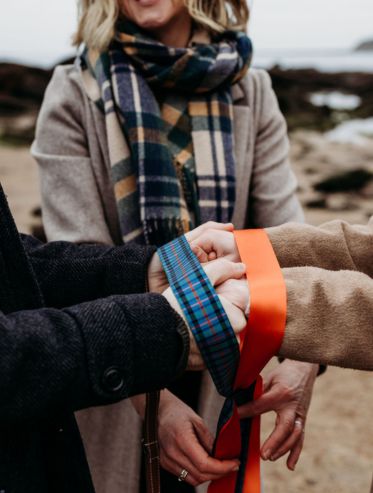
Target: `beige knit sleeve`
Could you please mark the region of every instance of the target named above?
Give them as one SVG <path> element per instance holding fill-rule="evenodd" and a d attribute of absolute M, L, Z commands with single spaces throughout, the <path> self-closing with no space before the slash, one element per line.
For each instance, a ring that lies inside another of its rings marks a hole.
<path fill-rule="evenodd" d="M 373 217 L 367 225 L 350 225 L 343 221 L 333 221 L 318 227 L 296 224 L 288 224 L 278 227 L 266 229 L 281 267 L 306 266 L 313 266 L 331 270 L 345 269 L 359 271 L 373 277 Z"/>
<path fill-rule="evenodd" d="M 365 370 L 373 370 L 373 279 L 362 273 L 350 271 L 330 271 L 313 267 L 283 269 L 288 295 L 288 309 L 287 322 L 284 340 L 280 352 L 281 356 L 298 360 Z"/>

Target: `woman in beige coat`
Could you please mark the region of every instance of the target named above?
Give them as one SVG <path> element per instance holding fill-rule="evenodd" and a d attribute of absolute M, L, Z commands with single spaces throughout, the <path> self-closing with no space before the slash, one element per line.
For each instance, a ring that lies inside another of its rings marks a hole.
<path fill-rule="evenodd" d="M 269 76 L 263 71 L 250 70 L 246 73 L 250 43 L 240 31 L 245 31 L 248 14 L 245 0 L 216 1 L 176 0 L 83 0 L 76 42 L 85 44 L 88 49 L 74 66 L 58 67 L 47 90 L 39 119 L 33 153 L 40 167 L 44 223 L 48 239 L 115 244 L 152 238 L 161 242 L 204 220 L 232 220 L 237 227 L 274 226 L 289 221 L 303 221 L 303 215 L 295 194 L 296 182 L 289 165 L 286 126 L 270 84 Z M 93 409 L 80 414 L 79 423 L 97 492 L 139 493 L 141 421 L 129 401 L 104 409 Z M 198 483 L 211 478 L 199 463 L 202 449 L 210 449 L 212 437 L 199 417 L 186 405 L 166 390 L 161 397 L 159 428 L 162 466 L 177 477 L 185 466 L 183 461 L 191 460 L 200 472 Z M 290 380 L 298 398 L 295 402 L 284 393 L 273 406 L 279 417 L 273 436 L 280 445 L 285 439 L 283 422 L 305 422 L 317 366 L 287 361 L 276 369 L 275 376 L 285 388 Z M 209 378 L 204 375 L 198 406 L 196 400 L 199 383 L 186 377 L 175 390 L 202 413 L 209 425 L 214 423 L 220 404 Z M 167 199 L 180 210 L 180 215 L 165 222 L 175 227 L 173 232 L 155 237 L 154 232 L 164 230 L 165 220 L 154 227 L 154 215 L 146 215 L 155 196 L 164 202 L 162 212 L 169 209 Z M 149 182 L 149 171 L 144 164 L 143 154 L 163 163 L 150 197 L 143 192 Z M 300 440 L 291 450 L 290 467 L 294 467 L 303 444 Z M 158 191 L 167 182 L 175 186 L 177 198 Z M 179 485 L 167 477 L 162 490 L 178 491 Z M 164 73 L 157 64 L 160 59 L 172 76 L 164 81 Z M 194 93 L 190 73 L 202 80 Z M 189 81 L 182 89 L 172 87 L 184 77 Z M 163 125 L 171 131 L 159 138 L 159 127 Z M 144 46 L 154 54 L 155 64 L 144 51 Z M 142 415 L 142 401 L 134 403 Z M 206 64 L 210 67 L 203 75 L 200 67 Z M 141 228 L 136 218 L 145 216 Z M 131 126 L 132 115 L 139 119 Z M 120 98 L 131 89 L 130 96 Z M 174 63 L 175 52 L 180 61 Z M 169 173 L 165 178 L 163 166 Z"/>
<path fill-rule="evenodd" d="M 319 227 L 292 223 L 266 229 L 267 233 L 283 273 L 287 294 L 287 317 L 284 338 L 279 352 L 280 356 L 297 360 L 363 370 L 373 371 L 373 216 L 367 225 L 351 225 L 343 221 L 332 221 Z M 238 252 L 233 234 L 229 232 L 221 233 L 208 230 L 193 243 L 194 248 L 199 247 L 199 259 L 204 262 L 213 251 L 214 257 L 224 257 L 237 262 L 241 260 Z M 272 396 L 267 392 L 259 399 L 240 408 L 240 413 L 242 417 L 265 413 L 271 405 Z M 275 454 L 275 459 L 286 451 L 280 447 Z M 242 280 L 243 285 L 247 287 L 247 280 Z M 272 450 L 267 450 L 268 455 L 272 456 Z"/>
<path fill-rule="evenodd" d="M 291 223 L 265 229 L 282 271 L 287 291 L 287 316 L 285 333 L 279 355 L 293 359 L 362 370 L 373 371 L 373 215 L 366 225 L 352 225 L 340 220 L 331 221 L 318 227 L 304 224 Z M 233 233 L 228 231 L 223 232 L 207 229 L 191 244 L 202 263 L 209 260 L 208 255 L 237 262 L 241 261 Z M 240 280 L 243 284 L 247 286 L 247 280 Z"/>

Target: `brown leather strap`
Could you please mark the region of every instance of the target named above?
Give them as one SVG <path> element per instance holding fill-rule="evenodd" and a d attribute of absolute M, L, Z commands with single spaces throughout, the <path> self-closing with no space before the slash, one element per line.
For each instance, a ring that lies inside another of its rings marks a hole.
<path fill-rule="evenodd" d="M 160 493 L 160 461 L 159 454 L 158 431 L 158 412 L 160 396 L 160 392 L 146 393 L 146 404 L 143 435 L 143 442 L 145 461 L 146 487 L 147 493 Z"/>

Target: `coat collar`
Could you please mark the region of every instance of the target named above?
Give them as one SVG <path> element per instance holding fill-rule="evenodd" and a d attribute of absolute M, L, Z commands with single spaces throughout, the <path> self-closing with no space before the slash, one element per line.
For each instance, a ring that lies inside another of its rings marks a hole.
<path fill-rule="evenodd" d="M 232 95 L 233 103 L 235 104 L 245 99 L 245 94 L 242 88 L 242 85 L 240 81 L 232 86 Z"/>

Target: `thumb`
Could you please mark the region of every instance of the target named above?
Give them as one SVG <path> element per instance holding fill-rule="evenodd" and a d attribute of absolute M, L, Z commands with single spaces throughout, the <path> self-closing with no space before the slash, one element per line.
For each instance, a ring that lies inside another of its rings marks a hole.
<path fill-rule="evenodd" d="M 200 263 L 206 263 L 210 260 L 209 256 L 210 254 L 205 252 L 200 246 L 193 244 L 190 245 L 190 246 L 193 252 L 196 256 Z"/>
<path fill-rule="evenodd" d="M 229 279 L 239 279 L 245 274 L 246 270 L 245 264 L 232 262 L 222 258 L 211 261 L 203 266 L 203 267 L 213 286 L 217 286 L 222 283 Z"/>
<path fill-rule="evenodd" d="M 214 442 L 214 439 L 210 431 L 202 420 L 193 423 L 196 434 L 200 442 L 208 453 L 210 455 L 212 451 Z"/>

